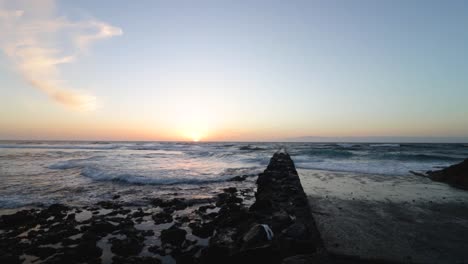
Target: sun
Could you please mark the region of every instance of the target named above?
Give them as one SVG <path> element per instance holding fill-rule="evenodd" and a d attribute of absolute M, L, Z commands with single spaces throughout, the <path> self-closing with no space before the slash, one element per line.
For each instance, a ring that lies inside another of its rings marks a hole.
<path fill-rule="evenodd" d="M 194 142 L 199 142 L 201 139 L 201 133 L 199 132 L 191 132 L 189 138 Z"/>

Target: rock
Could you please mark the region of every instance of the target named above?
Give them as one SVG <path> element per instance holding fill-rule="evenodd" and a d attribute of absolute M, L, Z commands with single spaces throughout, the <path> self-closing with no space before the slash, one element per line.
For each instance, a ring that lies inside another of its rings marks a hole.
<path fill-rule="evenodd" d="M 171 214 L 169 213 L 164 212 L 160 212 L 152 216 L 152 218 L 157 226 L 158 224 L 169 223 L 173 221 L 173 218 Z"/>
<path fill-rule="evenodd" d="M 243 176 L 236 176 L 229 179 L 227 180 L 230 181 L 240 181 L 238 182 L 242 181 L 247 180 L 245 179 L 249 176 L 245 175 L 241 175 Z"/>
<path fill-rule="evenodd" d="M 54 215 L 59 214 L 60 214 L 69 210 L 69 207 L 66 206 L 62 204 L 53 204 L 49 206 L 47 210 L 48 212 Z"/>
<path fill-rule="evenodd" d="M 89 231 L 93 232 L 99 235 L 104 235 L 110 233 L 111 233 L 116 230 L 119 229 L 119 226 L 116 226 L 108 222 L 104 221 L 99 221 L 101 222 L 97 222 L 93 223 L 89 229 Z"/>
<path fill-rule="evenodd" d="M 92 259 L 99 258 L 102 254 L 102 249 L 96 246 L 96 242 L 94 241 L 82 241 L 76 248 L 76 252 L 80 259 Z"/>
<path fill-rule="evenodd" d="M 56 253 L 57 250 L 55 248 L 47 247 L 33 247 L 29 249 L 28 249 L 27 253 L 31 255 L 33 255 L 39 257 L 40 259 L 44 259 Z"/>
<path fill-rule="evenodd" d="M 237 192 L 237 188 L 233 187 L 231 187 L 223 189 L 224 192 L 233 194 Z"/>
<path fill-rule="evenodd" d="M 113 262 L 111 263 L 116 264 L 160 264 L 161 262 L 159 259 L 151 257 L 130 257 L 114 256 L 112 259 Z"/>
<path fill-rule="evenodd" d="M 283 230 L 282 234 L 286 236 L 285 237 L 296 239 L 306 239 L 308 235 L 306 226 L 302 223 L 298 222 L 296 222 L 284 230 Z"/>
<path fill-rule="evenodd" d="M 162 206 L 164 202 L 164 200 L 160 198 L 154 198 L 150 200 L 150 202 L 153 206 L 162 207 Z"/>
<path fill-rule="evenodd" d="M 33 222 L 35 220 L 35 216 L 32 210 L 23 210 L 10 215 L 3 215 L 1 218 L 0 227 L 10 229 L 15 227 Z"/>
<path fill-rule="evenodd" d="M 169 207 L 173 209 L 174 210 L 182 210 L 186 208 L 187 206 L 187 202 L 186 204 L 185 199 L 179 198 L 175 198 L 171 200 L 168 200 L 166 201 L 159 198 L 155 198 L 151 200 L 151 204 L 155 206 L 157 206 L 163 208 Z"/>
<path fill-rule="evenodd" d="M 187 204 L 185 203 L 185 199 L 175 198 L 169 201 L 168 200 L 168 205 L 175 209 L 176 210 L 182 210 L 186 208 L 187 208 Z"/>
<path fill-rule="evenodd" d="M 272 220 L 272 229 L 276 230 L 280 230 L 286 227 L 292 223 L 292 219 L 290 215 L 284 210 L 280 210 L 280 211 L 273 213 Z"/>
<path fill-rule="evenodd" d="M 242 238 L 243 245 L 242 248 L 244 250 L 259 247 L 264 246 L 269 243 L 272 239 L 273 235 L 272 233 L 267 233 L 266 229 L 262 225 L 258 224 L 252 226 L 249 230 Z M 267 227 L 267 231 L 269 229 L 268 225 Z M 268 232 L 271 231 L 270 229 Z"/>
<path fill-rule="evenodd" d="M 8 254 L 0 254 L 0 263 L 7 264 L 19 264 L 24 262 L 21 260 L 20 260 L 19 256 L 12 255 L 7 253 Z"/>
<path fill-rule="evenodd" d="M 198 208 L 198 212 L 205 213 L 207 213 L 205 212 L 209 209 L 213 209 L 217 207 L 215 205 L 211 205 L 211 204 L 209 205 L 201 206 Z"/>
<path fill-rule="evenodd" d="M 240 203 L 244 200 L 243 199 L 239 197 L 237 197 L 234 193 L 230 193 L 226 192 L 224 193 L 222 193 L 217 196 L 218 200 L 216 203 L 217 206 L 221 206 L 225 204 Z"/>
<path fill-rule="evenodd" d="M 120 256 L 127 256 L 136 255 L 140 253 L 144 246 L 142 239 L 139 239 L 135 237 L 127 237 L 127 238 L 120 240 L 122 239 L 112 239 L 111 242 L 112 243 L 111 250 L 114 253 Z"/>
<path fill-rule="evenodd" d="M 122 206 L 116 202 L 112 201 L 101 201 L 96 204 L 98 205 L 105 209 L 118 209 Z"/>
<path fill-rule="evenodd" d="M 166 255 L 165 250 L 164 250 L 158 246 L 154 245 L 155 246 L 148 247 L 148 251 L 153 253 L 156 254 L 160 254 L 158 255 L 164 256 Z"/>
<path fill-rule="evenodd" d="M 114 200 L 118 199 L 122 196 L 118 195 L 115 195 L 111 198 Z"/>
<path fill-rule="evenodd" d="M 212 222 L 208 222 L 208 223 L 201 224 L 197 223 L 190 223 L 189 226 L 192 230 L 192 234 L 201 238 L 207 238 L 211 236 L 213 234 L 215 226 L 214 225 Z"/>
<path fill-rule="evenodd" d="M 444 169 L 436 171 L 431 171 L 427 172 L 428 176 L 435 181 L 445 182 L 455 187 L 468 190 L 468 159 L 465 159 L 464 161 L 458 164 L 450 166 Z"/>
<path fill-rule="evenodd" d="M 154 236 L 154 231 L 152 230 L 145 230 L 140 233 L 144 236 Z"/>
<path fill-rule="evenodd" d="M 282 264 L 307 264 L 318 263 L 314 257 L 310 255 L 295 255 L 297 256 L 293 256 L 285 258 L 281 263 Z"/>
<path fill-rule="evenodd" d="M 162 230 L 161 233 L 161 241 L 164 243 L 168 243 L 177 246 L 181 246 L 185 239 L 185 237 L 187 233 L 185 230 L 178 228 L 174 225 L 168 229 Z"/>
<path fill-rule="evenodd" d="M 140 210 L 138 210 L 132 214 L 132 217 L 137 218 L 145 216 L 145 215 L 149 215 L 150 214 L 146 213 L 140 208 Z"/>

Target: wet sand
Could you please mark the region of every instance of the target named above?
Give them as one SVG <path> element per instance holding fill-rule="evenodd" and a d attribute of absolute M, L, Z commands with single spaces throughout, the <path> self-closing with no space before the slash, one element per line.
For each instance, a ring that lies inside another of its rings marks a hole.
<path fill-rule="evenodd" d="M 338 256 L 348 256 L 371 260 L 375 260 L 391 262 L 434 263 L 468 263 L 468 192 L 451 187 L 446 184 L 434 182 L 426 178 L 411 175 L 405 176 L 393 176 L 371 175 L 313 170 L 298 170 L 303 187 L 308 197 L 310 206 L 325 246 L 330 254 Z"/>

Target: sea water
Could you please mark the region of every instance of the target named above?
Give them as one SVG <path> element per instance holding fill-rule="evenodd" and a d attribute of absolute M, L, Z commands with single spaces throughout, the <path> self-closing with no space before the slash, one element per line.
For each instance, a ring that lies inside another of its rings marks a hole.
<path fill-rule="evenodd" d="M 116 195 L 120 195 L 125 202 L 138 204 L 147 202 L 148 197 L 166 195 L 181 194 L 193 197 L 205 197 L 223 187 L 226 181 L 236 176 L 247 176 L 247 182 L 253 184 L 257 174 L 264 170 L 270 158 L 278 149 L 285 148 L 291 155 L 298 169 L 312 169 L 360 173 L 368 175 L 402 176 L 409 175 L 410 171 L 422 172 L 442 168 L 461 161 L 468 156 L 468 144 L 371 144 L 366 143 L 354 144 L 332 143 L 247 143 L 199 142 L 195 143 L 179 142 L 89 142 L 41 141 L 2 141 L 0 145 L 0 208 L 17 208 L 27 206 L 39 206 L 54 203 L 61 203 L 82 205 L 109 199 Z"/>

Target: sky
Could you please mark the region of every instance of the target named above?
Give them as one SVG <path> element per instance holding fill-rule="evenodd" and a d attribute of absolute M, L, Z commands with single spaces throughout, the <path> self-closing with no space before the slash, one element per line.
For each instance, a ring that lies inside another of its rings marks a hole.
<path fill-rule="evenodd" d="M 362 1 L 273 1 L 157 1 L 31 0 L 0 0 L 0 139 L 117 140 L 271 141 L 300 138 L 416 138 L 426 140 L 468 141 L 468 1 Z"/>

